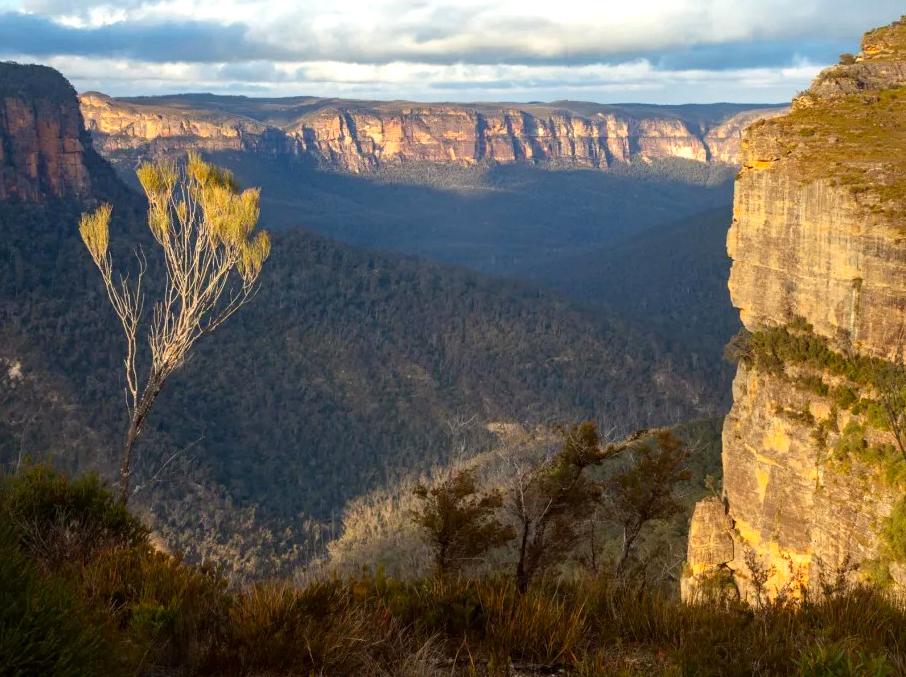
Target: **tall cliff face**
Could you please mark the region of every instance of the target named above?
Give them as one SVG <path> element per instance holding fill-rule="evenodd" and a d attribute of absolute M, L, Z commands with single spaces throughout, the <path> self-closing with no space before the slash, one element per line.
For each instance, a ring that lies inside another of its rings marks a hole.
<path fill-rule="evenodd" d="M 724 519 L 713 517 L 723 509 L 716 500 L 702 506 L 693 521 L 684 591 L 688 597 L 704 582 L 731 578 L 744 597 L 799 591 L 845 570 L 852 577 L 900 578 L 902 553 L 890 544 L 892 533 L 901 527 L 888 517 L 903 494 L 906 464 L 886 405 L 906 384 L 899 368 L 906 342 L 906 150 L 906 25 L 900 22 L 867 34 L 857 60 L 825 70 L 787 115 L 751 125 L 744 138 L 727 249 L 733 261 L 729 283 L 732 299 L 750 336 L 736 346 L 741 360 L 733 388 L 733 406 L 723 427 Z M 709 546 L 732 540 L 730 549 Z"/>
<path fill-rule="evenodd" d="M 388 164 L 407 162 L 474 164 L 485 162 L 539 162 L 605 168 L 613 164 L 673 157 L 709 162 L 736 163 L 741 130 L 755 118 L 777 114 L 778 109 L 738 106 L 684 107 L 599 106 L 594 104 L 532 105 L 471 105 L 364 102 L 321 99 L 247 99 L 239 97 L 187 96 L 121 100 L 90 92 L 81 97 L 82 113 L 100 151 L 109 157 L 131 158 L 178 151 L 190 146 L 210 150 L 256 151 L 271 154 L 307 155 L 332 168 L 355 172 L 372 170 Z"/>
<path fill-rule="evenodd" d="M 91 189 L 85 154 L 90 145 L 72 87 L 58 72 L 46 67 L 0 63 L 0 200 L 15 198 L 31 202 L 40 202 L 49 198 L 69 196 L 85 197 Z"/>

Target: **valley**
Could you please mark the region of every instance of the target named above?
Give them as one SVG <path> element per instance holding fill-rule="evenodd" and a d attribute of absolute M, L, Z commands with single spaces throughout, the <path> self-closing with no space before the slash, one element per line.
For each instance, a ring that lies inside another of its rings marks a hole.
<path fill-rule="evenodd" d="M 137 163 L 151 157 L 175 157 L 191 146 L 232 171 L 244 184 L 262 186 L 262 218 L 271 228 L 304 228 L 350 244 L 418 256 L 555 290 L 594 313 L 615 316 L 641 334 L 653 334 L 677 363 L 693 364 L 720 402 L 727 402 L 730 369 L 722 362 L 722 348 L 738 327 L 723 280 L 728 264 L 721 230 L 729 220 L 734 168 L 742 128 L 752 120 L 781 113 L 785 108 L 719 104 L 695 106 L 603 106 L 563 101 L 547 106 L 412 104 L 313 99 L 262 99 L 193 95 L 121 100 L 90 93 L 81 97 L 81 108 L 95 145 L 128 182 Z M 670 303 L 630 303 L 627 289 L 643 299 L 671 292 Z M 518 115 L 520 126 L 481 125 L 482 116 L 509 118 Z M 709 317 L 722 319 L 703 336 L 689 316 Z M 656 277 L 665 269 L 680 277 L 688 295 L 676 294 L 675 277 Z M 709 238 L 679 232 L 702 223 Z M 495 139 L 503 139 L 513 152 L 503 156 Z M 352 127 L 334 124 L 348 119 L 360 122 Z M 476 146 L 470 156 L 461 150 L 469 142 Z M 482 155 L 480 149 L 496 147 L 498 154 Z M 706 311 L 695 295 L 708 297 Z M 459 149 L 448 154 L 445 143 Z M 606 263 L 612 259 L 619 275 Z"/>
<path fill-rule="evenodd" d="M 431 1 L 405 11 L 380 5 L 291 16 L 279 2 L 174 6 L 152 0 L 119 8 L 31 3 L 0 11 L 0 34 L 21 50 L 26 26 L 47 66 L 0 61 L 0 674 L 18 677 L 295 677 L 507 677 L 639 675 L 906 675 L 906 103 L 906 17 L 865 33 L 858 50 L 834 37 L 869 10 L 820 1 L 777 16 L 768 2 L 727 8 L 582 8 L 573 15 L 502 3 L 468 16 Z M 719 103 L 788 97 L 791 105 Z M 652 103 L 609 103 L 615 90 Z"/>
<path fill-rule="evenodd" d="M 137 501 L 164 539 L 192 559 L 219 558 L 239 577 L 293 568 L 318 551 L 347 500 L 450 459 L 449 421 L 472 420 L 475 453 L 495 443 L 485 424 L 503 420 L 543 426 L 595 416 L 615 435 L 640 427 L 720 413 L 725 398 L 684 351 L 601 306 L 584 307 L 529 282 L 492 277 L 444 262 L 439 263 L 347 245 L 286 224 L 275 233 L 271 266 L 254 303 L 203 345 L 160 402 L 139 473 Z M 101 199 L 114 203 L 113 251 L 128 266 L 128 236 L 151 248 L 141 230 L 141 201 L 93 151 L 87 132 L 73 129 L 60 148 L 74 150 L 62 164 L 48 156 L 32 170 L 25 157 L 61 152 L 44 144 L 42 128 L 4 118 L 9 167 L 24 200 L 3 205 L 4 259 L 14 263 L 3 274 L 3 359 L 17 365 L 14 397 L 4 405 L 3 463 L 46 458 L 71 472 L 94 468 L 110 478 L 119 423 L 118 342 L 75 229 L 80 209 Z M 505 232 L 517 233 L 513 205 L 551 180 L 537 206 L 575 182 L 589 197 L 610 186 L 608 196 L 645 182 L 612 173 L 544 172 L 530 168 L 488 169 L 498 189 L 480 189 L 498 203 L 490 210 L 467 194 L 366 177 L 314 172 L 282 175 L 259 158 L 234 161 L 215 153 L 243 181 L 250 170 L 261 169 L 263 194 L 289 195 L 274 189 L 281 182 L 306 188 L 295 200 L 331 220 L 319 223 L 331 235 L 329 224 L 358 222 L 369 235 L 354 243 L 390 250 L 392 214 L 410 214 L 397 237 L 408 242 L 428 213 L 447 214 L 459 203 L 467 221 L 481 213 L 500 229 L 474 228 L 471 237 L 485 237 L 474 250 L 504 248 Z M 75 95 L 49 70 L 5 66 L 4 79 L 27 76 L 31 89 L 11 89 L 2 97 L 7 111 L 43 106 L 74 116 Z M 551 211 L 522 235 L 525 248 L 539 250 L 539 240 L 553 241 L 556 213 Z M 56 182 L 44 172 L 56 162 L 85 178 L 76 191 Z M 468 237 L 453 218 L 431 247 L 455 252 L 450 239 Z M 653 223 L 684 190 L 677 183 L 650 212 Z M 91 434 L 72 433 L 79 419 L 88 422 Z M 329 210 L 344 195 L 345 212 Z M 603 198 L 581 207 L 588 216 Z M 721 189 L 704 187 L 716 202 Z M 580 241 L 580 231 L 563 240 Z M 239 359 L 228 357 L 240 345 Z"/>

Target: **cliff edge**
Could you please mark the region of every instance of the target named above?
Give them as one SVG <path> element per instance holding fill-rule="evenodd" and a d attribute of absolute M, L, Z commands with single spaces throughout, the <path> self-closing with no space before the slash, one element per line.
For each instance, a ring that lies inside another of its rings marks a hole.
<path fill-rule="evenodd" d="M 727 248 L 733 262 L 728 286 L 747 332 L 731 346 L 740 362 L 733 387 L 733 406 L 723 425 L 723 496 L 701 505 L 693 517 L 683 592 L 688 599 L 716 582 L 723 590 L 728 583 L 745 599 L 798 594 L 841 579 L 896 583 L 904 554 L 898 546 L 900 498 L 906 485 L 906 456 L 902 449 L 903 438 L 885 405 L 906 392 L 901 365 L 906 347 L 906 93 L 906 23 L 900 21 L 865 35 L 861 53 L 821 72 L 809 90 L 796 98 L 789 114 L 753 124 L 744 135 Z"/>
<path fill-rule="evenodd" d="M 89 169 L 86 160 L 86 150 L 91 148 L 90 138 L 84 128 L 81 114 L 71 85 L 55 70 L 42 66 L 25 66 L 0 62 L 0 200 L 17 199 L 29 202 L 42 202 L 48 199 L 69 196 L 86 197 L 90 191 Z"/>
<path fill-rule="evenodd" d="M 306 97 L 267 99 L 197 95 L 119 99 L 91 92 L 81 95 L 81 109 L 98 149 L 106 157 L 128 161 L 195 148 L 211 151 L 247 151 L 272 155 L 306 156 L 331 169 L 353 172 L 371 171 L 387 165 L 411 162 L 470 165 L 486 162 L 509 163 L 548 163 L 582 167 L 605 168 L 618 163 L 670 158 L 736 164 L 742 130 L 754 120 L 782 112 L 779 108 L 724 104 L 664 107 L 627 105 L 609 106 L 579 102 L 557 102 L 549 104 L 468 104 L 360 101 Z"/>

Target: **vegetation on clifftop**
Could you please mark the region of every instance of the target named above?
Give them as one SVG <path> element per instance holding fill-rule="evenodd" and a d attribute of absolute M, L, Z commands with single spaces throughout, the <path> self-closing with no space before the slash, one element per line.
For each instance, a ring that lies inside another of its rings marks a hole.
<path fill-rule="evenodd" d="M 192 567 L 153 548 L 139 526 L 95 480 L 69 481 L 42 468 L 32 468 L 0 482 L 0 585 L 6 592 L 0 615 L 0 670 L 3 674 L 120 675 L 355 675 L 360 676 L 509 675 L 515 666 L 524 674 L 549 674 L 553 669 L 576 675 L 726 674 L 805 675 L 826 674 L 895 675 L 906 669 L 906 610 L 869 589 L 829 589 L 794 606 L 782 600 L 753 609 L 732 602 L 683 605 L 664 591 L 606 577 L 538 581 L 520 595 L 511 580 L 454 576 L 403 583 L 378 574 L 316 580 L 302 587 L 277 581 L 240 590 L 230 589 L 216 572 Z M 32 538 L 37 532 L 43 536 L 39 547 Z"/>
<path fill-rule="evenodd" d="M 906 158 L 902 152 L 906 139 L 906 87 L 897 87 L 878 91 L 868 91 L 835 98 L 810 98 L 801 102 L 787 115 L 757 123 L 749 129 L 750 145 L 758 148 L 763 143 L 771 146 L 783 163 L 790 163 L 796 180 L 806 182 L 824 179 L 849 190 L 863 208 L 871 213 L 896 219 L 906 206 Z"/>
<path fill-rule="evenodd" d="M 862 59 L 875 61 L 901 59 L 906 58 L 906 22 L 905 17 L 888 25 L 867 32 L 864 36 L 862 42 Z"/>

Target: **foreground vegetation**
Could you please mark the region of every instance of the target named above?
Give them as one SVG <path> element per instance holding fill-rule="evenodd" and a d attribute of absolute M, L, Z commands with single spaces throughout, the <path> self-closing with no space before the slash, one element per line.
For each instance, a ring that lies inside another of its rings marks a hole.
<path fill-rule="evenodd" d="M 575 675 L 627 674 L 894 675 L 906 670 L 906 608 L 870 589 L 828 589 L 824 595 L 794 605 L 781 602 L 755 609 L 730 601 L 683 605 L 669 590 L 646 586 L 637 580 L 604 576 L 561 579 L 539 578 L 521 595 L 511 580 L 492 576 L 476 579 L 455 575 L 403 583 L 372 572 L 345 579 L 327 577 L 301 586 L 275 581 L 232 590 L 215 571 L 190 566 L 152 547 L 147 530 L 90 475 L 71 481 L 40 465 L 5 479 L 0 488 L 0 597 L 0 673 L 10 675 L 56 674 L 61 675 L 171 674 L 176 675 L 333 675 L 538 674 L 556 668 Z"/>

